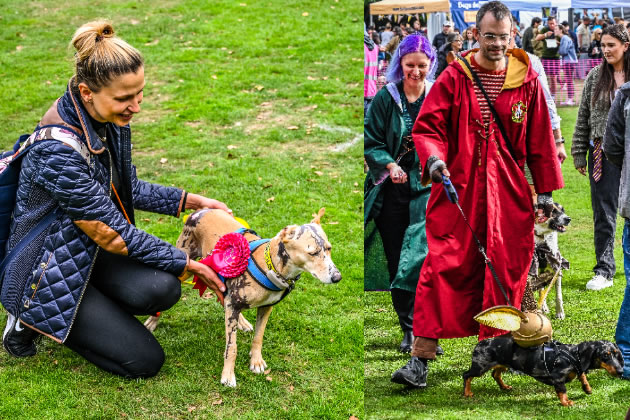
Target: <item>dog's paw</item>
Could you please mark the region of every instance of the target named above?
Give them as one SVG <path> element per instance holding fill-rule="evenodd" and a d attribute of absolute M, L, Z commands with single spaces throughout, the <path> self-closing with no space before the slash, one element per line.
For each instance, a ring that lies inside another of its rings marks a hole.
<path fill-rule="evenodd" d="M 150 316 L 144 323 L 144 325 L 150 332 L 154 332 L 156 329 L 158 324 L 159 318 L 154 316 Z"/>
<path fill-rule="evenodd" d="M 267 368 L 267 364 L 261 356 L 257 356 L 259 357 L 252 357 L 250 360 L 250 370 L 256 374 L 260 374 L 264 373 L 265 369 Z"/>
<path fill-rule="evenodd" d="M 238 326 L 239 330 L 243 331 L 244 332 L 249 332 L 253 331 L 253 327 L 251 323 L 244 317 L 242 313 L 240 315 L 239 313 Z"/>
<path fill-rule="evenodd" d="M 541 307 L 542 312 L 545 313 L 549 313 L 550 310 L 547 304 L 547 302 L 543 302 L 543 303 Z"/>
<path fill-rule="evenodd" d="M 469 391 L 470 392 L 464 392 L 464 397 L 468 398 L 472 398 L 474 395 L 474 393 Z"/>
<path fill-rule="evenodd" d="M 556 314 L 556 318 L 562 320 L 566 319 L 565 318 L 565 316 L 564 312 L 557 312 Z"/>
<path fill-rule="evenodd" d="M 236 379 L 234 374 L 233 373 L 230 375 L 222 375 L 221 380 L 221 384 L 222 384 L 228 387 L 232 387 L 232 388 L 236 387 Z"/>

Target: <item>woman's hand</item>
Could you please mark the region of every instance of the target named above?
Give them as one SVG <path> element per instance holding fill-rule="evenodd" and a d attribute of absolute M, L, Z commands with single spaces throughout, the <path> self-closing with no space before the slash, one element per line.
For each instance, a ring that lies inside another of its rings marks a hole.
<path fill-rule="evenodd" d="M 388 164 L 388 168 L 390 173 L 390 179 L 391 177 L 393 183 L 397 183 L 401 184 L 407 182 L 408 178 L 407 175 L 401 167 L 394 163 L 395 164 L 389 165 Z"/>
<path fill-rule="evenodd" d="M 232 215 L 232 210 L 228 208 L 226 204 L 220 201 L 213 199 L 207 198 L 203 196 L 196 194 L 189 193 L 186 200 L 186 209 L 191 209 L 196 210 L 205 208 L 216 209 L 220 209 L 225 211 Z"/>
<path fill-rule="evenodd" d="M 566 152 L 564 143 L 556 143 L 556 153 L 560 163 L 562 164 L 567 157 L 567 153 Z"/>
<path fill-rule="evenodd" d="M 577 168 L 576 168 L 581 175 L 585 176 L 587 175 L 586 171 L 587 173 L 587 168 L 585 167 L 579 167 Z"/>
<path fill-rule="evenodd" d="M 222 305 L 224 304 L 224 298 L 223 294 L 226 290 L 225 284 L 221 281 L 215 272 L 209 267 L 201 263 L 190 259 L 187 268 L 187 272 L 194 274 L 216 294 L 217 298 Z"/>

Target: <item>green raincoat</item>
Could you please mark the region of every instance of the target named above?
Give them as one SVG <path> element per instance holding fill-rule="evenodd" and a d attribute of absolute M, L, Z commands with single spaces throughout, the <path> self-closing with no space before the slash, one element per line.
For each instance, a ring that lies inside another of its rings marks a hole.
<path fill-rule="evenodd" d="M 402 112 L 402 104 L 397 85 L 391 82 L 376 94 L 366 116 L 364 128 L 364 155 L 369 168 L 364 185 L 364 290 L 386 290 L 390 289 L 387 265 L 380 237 L 373 220 L 379 215 L 383 204 L 383 186 L 390 174 L 386 168 L 387 164 L 394 162 L 400 151 L 403 137 L 405 128 Z M 426 206 L 429 198 L 430 186 L 423 187 L 420 182 L 421 175 L 418 157 L 415 153 L 413 168 L 408 175 L 411 193 L 410 210 L 410 224 L 405 232 L 398 271 L 390 287 L 415 292 L 421 266 L 427 254 L 427 245 L 425 229 Z M 425 97 L 429 90 L 431 84 L 428 80 L 425 84 Z"/>

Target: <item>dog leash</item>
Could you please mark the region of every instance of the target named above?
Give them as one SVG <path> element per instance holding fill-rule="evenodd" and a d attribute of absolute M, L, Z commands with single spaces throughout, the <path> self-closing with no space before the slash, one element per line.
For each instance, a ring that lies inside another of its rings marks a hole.
<path fill-rule="evenodd" d="M 468 221 L 458 201 L 458 195 L 453 184 L 452 183 L 449 178 L 442 174 L 442 178 L 444 187 L 447 197 L 451 203 L 455 204 L 459 210 L 477 245 L 479 251 L 482 255 L 484 257 L 485 263 L 489 268 L 493 277 L 496 282 L 506 301 L 508 306 L 513 306 L 510 301 L 502 284 L 498 277 L 491 261 L 487 255 L 483 246 L 476 235 Z"/>

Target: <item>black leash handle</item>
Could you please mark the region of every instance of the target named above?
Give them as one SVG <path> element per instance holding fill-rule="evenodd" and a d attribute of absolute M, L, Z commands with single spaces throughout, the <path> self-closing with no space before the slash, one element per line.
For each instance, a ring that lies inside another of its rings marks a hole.
<path fill-rule="evenodd" d="M 507 146 L 510 154 L 515 162 L 518 164 L 516 154 L 510 141 L 508 137 L 505 129 L 499 117 L 497 112 L 489 98 L 484 88 L 482 83 L 477 74 L 472 68 L 465 58 L 460 56 L 461 61 L 463 61 L 466 66 L 471 73 L 474 79 L 484 96 L 496 122 Z"/>
<path fill-rule="evenodd" d="M 443 183 L 448 199 L 457 206 L 466 224 L 470 230 L 480 252 L 484 258 L 485 264 L 489 267 L 490 271 L 505 299 L 508 306 L 513 306 L 510 301 L 504 288 L 495 270 L 491 261 L 487 255 L 484 248 L 469 223 L 458 201 L 458 195 L 454 186 L 448 177 L 442 175 Z"/>

